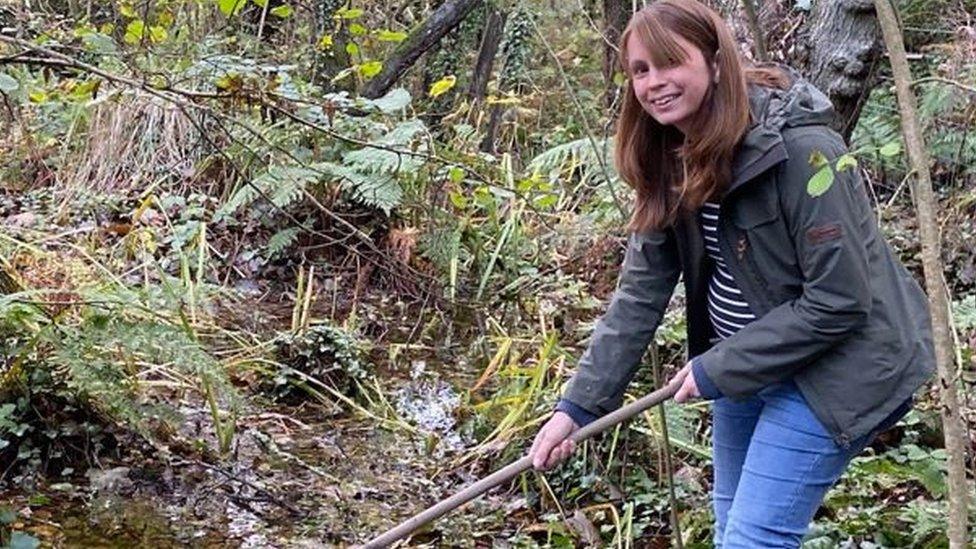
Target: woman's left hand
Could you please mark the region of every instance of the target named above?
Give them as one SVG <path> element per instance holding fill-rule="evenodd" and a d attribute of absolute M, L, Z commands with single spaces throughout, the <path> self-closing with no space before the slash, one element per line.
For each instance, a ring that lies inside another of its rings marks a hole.
<path fill-rule="evenodd" d="M 674 396 L 674 400 L 679 403 L 683 403 L 693 398 L 697 398 L 701 396 L 693 375 L 691 362 L 689 362 L 669 381 L 669 385 L 674 384 L 681 384 Z"/>

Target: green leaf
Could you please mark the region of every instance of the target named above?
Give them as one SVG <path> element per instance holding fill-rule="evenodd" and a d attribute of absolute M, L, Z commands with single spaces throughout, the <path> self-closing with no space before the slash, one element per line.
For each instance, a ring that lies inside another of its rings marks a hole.
<path fill-rule="evenodd" d="M 355 19 L 361 17 L 364 13 L 364 9 L 354 8 L 342 8 L 336 11 L 336 16 L 348 20 Z"/>
<path fill-rule="evenodd" d="M 953 319 L 958 329 L 963 330 L 971 330 L 976 329 L 976 295 L 968 295 L 959 300 L 955 301 L 952 305 Z"/>
<path fill-rule="evenodd" d="M 85 35 L 82 39 L 86 49 L 95 53 L 104 54 L 113 54 L 118 50 L 115 41 L 107 34 L 100 32 L 87 35 Z"/>
<path fill-rule="evenodd" d="M 137 19 L 132 21 L 127 25 L 125 34 L 123 38 L 126 43 L 135 45 L 141 41 L 145 32 L 145 26 L 144 21 L 140 19 Z"/>
<path fill-rule="evenodd" d="M 858 164 L 856 158 L 850 154 L 845 154 L 837 159 L 836 164 L 836 172 L 843 172 L 849 169 L 856 168 Z"/>
<path fill-rule="evenodd" d="M 370 61 L 365 63 L 364 63 L 359 66 L 359 72 L 365 79 L 369 79 L 377 75 L 381 71 L 383 66 L 382 62 L 378 61 Z"/>
<path fill-rule="evenodd" d="M 9 75 L 5 73 L 0 73 L 0 92 L 9 93 L 15 91 L 19 89 L 19 85 L 18 81 Z"/>
<path fill-rule="evenodd" d="M 28 534 L 21 532 L 12 532 L 7 546 L 10 549 L 35 549 L 40 546 L 40 541 L 36 538 Z"/>
<path fill-rule="evenodd" d="M 318 42 L 318 48 L 324 50 L 331 49 L 334 43 L 332 35 L 323 35 Z"/>
<path fill-rule="evenodd" d="M 819 150 L 813 150 L 810 154 L 808 161 L 811 166 L 818 169 L 826 165 L 828 161 L 825 155 Z"/>
<path fill-rule="evenodd" d="M 349 42 L 351 43 L 347 43 L 345 49 L 348 54 L 352 56 L 353 55 L 357 55 L 359 52 L 359 48 L 355 43 Z"/>
<path fill-rule="evenodd" d="M 468 204 L 467 198 L 462 194 L 458 192 L 452 191 L 448 195 L 451 202 L 456 208 L 461 209 L 466 209 Z"/>
<path fill-rule="evenodd" d="M 237 15 L 245 5 L 247 0 L 217 0 L 219 9 L 221 13 L 228 17 L 231 17 Z"/>
<path fill-rule="evenodd" d="M 448 75 L 431 85 L 429 92 L 429 96 L 435 98 L 445 93 L 454 87 L 456 83 L 456 77 L 453 75 Z"/>
<path fill-rule="evenodd" d="M 162 43 L 167 39 L 168 35 L 166 28 L 158 25 L 150 27 L 149 31 L 149 35 L 150 39 L 153 43 Z"/>
<path fill-rule="evenodd" d="M 28 97 L 30 101 L 36 103 L 40 104 L 44 103 L 48 101 L 49 97 L 46 91 L 42 90 L 34 90 L 28 93 Z"/>
<path fill-rule="evenodd" d="M 349 25 L 348 29 L 351 35 L 358 36 L 362 36 L 367 34 L 367 29 L 362 25 L 358 23 L 353 23 Z"/>
<path fill-rule="evenodd" d="M 267 0 L 252 0 L 253 3 L 257 6 L 264 9 L 267 4 Z"/>
<path fill-rule="evenodd" d="M 891 142 L 886 144 L 879 149 L 879 154 L 885 157 L 892 157 L 896 156 L 901 153 L 901 148 L 899 142 Z"/>
<path fill-rule="evenodd" d="M 834 172 L 829 164 L 820 169 L 809 181 L 807 187 L 807 192 L 813 197 L 817 197 L 825 193 L 830 188 L 834 181 Z"/>
<path fill-rule="evenodd" d="M 449 173 L 449 177 L 452 182 L 456 183 L 460 183 L 464 178 L 465 172 L 461 167 L 455 166 L 450 169 Z"/>
<path fill-rule="evenodd" d="M 274 8 L 270 10 L 270 13 L 280 18 L 287 18 L 292 15 L 294 11 L 292 7 L 286 4 Z"/>
<path fill-rule="evenodd" d="M 406 39 L 408 35 L 406 33 L 397 31 L 391 31 L 386 29 L 382 29 L 375 32 L 375 36 L 379 41 L 390 42 L 401 42 Z"/>
<path fill-rule="evenodd" d="M 546 194 L 534 200 L 537 207 L 541 209 L 545 209 L 555 205 L 558 199 L 558 196 L 554 194 Z"/>
<path fill-rule="evenodd" d="M 411 101 L 411 97 L 408 91 L 402 88 L 394 88 L 382 97 L 371 102 L 384 113 L 394 113 L 399 111 L 408 106 Z"/>

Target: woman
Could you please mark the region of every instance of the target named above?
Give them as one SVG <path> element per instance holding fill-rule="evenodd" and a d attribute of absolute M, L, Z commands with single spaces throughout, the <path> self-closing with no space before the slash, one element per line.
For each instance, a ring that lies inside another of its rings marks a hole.
<path fill-rule="evenodd" d="M 877 433 L 893 424 L 911 408 L 912 395 L 935 369 L 930 320 L 924 294 L 881 237 L 864 187 L 856 170 L 838 171 L 829 190 L 814 198 L 806 190 L 818 156 L 833 161 L 846 152 L 842 139 L 827 126 L 833 113 L 828 98 L 788 69 L 742 67 L 732 35 L 717 13 L 692 0 L 661 0 L 635 14 L 621 37 L 620 62 L 629 78 L 616 137 L 616 166 L 636 192 L 631 232 L 616 291 L 554 415 L 539 431 L 531 451 L 536 469 L 546 469 L 565 459 L 574 449 L 567 437 L 578 427 L 616 408 L 660 321 L 680 274 L 686 289 L 689 362 L 670 382 L 681 386 L 674 399 L 713 398 L 714 540 L 716 547 L 797 547 L 829 487 Z"/>

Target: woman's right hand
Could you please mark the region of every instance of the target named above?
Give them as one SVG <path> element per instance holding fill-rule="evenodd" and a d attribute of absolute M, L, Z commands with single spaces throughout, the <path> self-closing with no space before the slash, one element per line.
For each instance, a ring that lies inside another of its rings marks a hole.
<path fill-rule="evenodd" d="M 569 415 L 561 411 L 556 411 L 550 419 L 545 423 L 536 436 L 529 453 L 532 457 L 532 463 L 534 468 L 541 471 L 549 469 L 560 463 L 573 453 L 576 444 L 568 437 L 579 428 Z"/>

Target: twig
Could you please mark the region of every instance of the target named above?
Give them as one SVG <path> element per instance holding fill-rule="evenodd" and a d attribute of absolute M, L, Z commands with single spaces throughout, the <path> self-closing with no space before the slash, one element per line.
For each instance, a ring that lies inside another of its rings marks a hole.
<path fill-rule="evenodd" d="M 678 502 L 675 491 L 673 464 L 664 401 L 657 405 L 661 424 L 663 442 L 665 470 L 668 482 L 670 506 L 670 516 L 675 545 L 679 549 L 683 549 L 683 544 L 678 513 Z M 650 350 L 654 382 L 655 386 L 659 386 L 661 381 L 660 368 L 660 362 L 657 355 L 656 345 L 651 345 Z"/>
<path fill-rule="evenodd" d="M 271 502 L 285 509 L 295 516 L 304 516 L 305 513 L 293 505 L 281 499 L 270 492 L 266 489 L 225 469 L 197 459 L 186 459 L 188 460 L 175 461 L 173 465 L 189 464 L 197 465 L 216 472 L 220 473 L 232 481 L 238 482 L 253 489 L 257 492 L 263 495 Z"/>
<path fill-rule="evenodd" d="M 970 86 L 954 80 L 942 77 L 932 76 L 931 76 L 918 79 L 911 82 L 912 86 L 918 85 L 923 83 L 932 82 L 937 82 L 952 85 L 968 92 L 972 94 L 976 94 L 976 87 Z"/>

